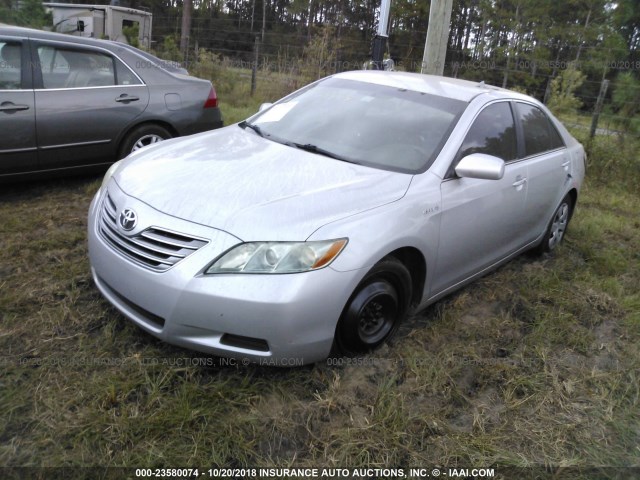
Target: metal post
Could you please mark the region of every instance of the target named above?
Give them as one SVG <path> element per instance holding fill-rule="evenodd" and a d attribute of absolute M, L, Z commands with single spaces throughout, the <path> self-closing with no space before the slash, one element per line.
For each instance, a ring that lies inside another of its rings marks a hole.
<path fill-rule="evenodd" d="M 259 57 L 259 53 L 260 37 L 256 34 L 254 45 L 254 60 L 252 68 L 251 85 L 251 96 L 253 96 L 255 92 L 256 88 L 257 78 L 257 72 Z"/>
<path fill-rule="evenodd" d="M 606 94 L 608 88 L 609 80 L 603 79 L 600 90 L 597 100 L 592 118 L 590 133 L 590 138 L 594 137 L 596 132 L 599 118 L 603 105 Z"/>
<path fill-rule="evenodd" d="M 382 0 L 381 3 L 380 14 L 378 24 L 377 32 L 373 42 L 372 55 L 373 68 L 377 70 L 384 70 L 383 64 L 385 44 L 388 37 L 388 28 L 390 9 L 390 4 L 391 0 Z"/>

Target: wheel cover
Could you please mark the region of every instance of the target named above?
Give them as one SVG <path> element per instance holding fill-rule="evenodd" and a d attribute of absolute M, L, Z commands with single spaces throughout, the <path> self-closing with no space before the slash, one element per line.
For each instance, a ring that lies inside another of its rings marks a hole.
<path fill-rule="evenodd" d="M 394 289 L 385 282 L 376 282 L 361 291 L 356 298 L 354 303 L 359 304 L 359 308 L 356 313 L 357 317 L 357 330 L 358 336 L 362 342 L 368 345 L 374 345 L 382 341 L 392 330 L 398 317 L 399 309 L 398 297 Z"/>
<path fill-rule="evenodd" d="M 135 142 L 131 151 L 133 152 L 139 149 L 152 144 L 160 142 L 164 140 L 164 138 L 156 134 L 149 134 L 141 137 Z"/>
<path fill-rule="evenodd" d="M 552 250 L 561 242 L 567 227 L 569 216 L 569 205 L 566 203 L 562 203 L 556 212 L 552 221 L 548 243 L 549 249 Z"/>

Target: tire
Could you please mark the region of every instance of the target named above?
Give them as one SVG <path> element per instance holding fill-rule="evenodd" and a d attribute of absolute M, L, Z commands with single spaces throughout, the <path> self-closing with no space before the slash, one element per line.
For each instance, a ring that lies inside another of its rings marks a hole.
<path fill-rule="evenodd" d="M 336 330 L 335 342 L 339 352 L 347 355 L 367 352 L 375 348 L 392 337 L 398 327 L 408 314 L 412 290 L 411 275 L 405 266 L 399 261 L 393 258 L 387 258 L 375 265 L 367 274 L 352 294 L 343 311 Z"/>
<path fill-rule="evenodd" d="M 134 151 L 145 146 L 171 138 L 173 137 L 170 132 L 162 126 L 153 124 L 149 124 L 145 125 L 142 125 L 129 132 L 121 143 L 118 158 L 121 159 L 127 156 Z"/>
<path fill-rule="evenodd" d="M 554 213 L 541 242 L 535 249 L 535 253 L 539 254 L 550 253 L 562 242 L 566 233 L 573 211 L 573 201 L 571 196 L 567 194 L 560 203 Z"/>

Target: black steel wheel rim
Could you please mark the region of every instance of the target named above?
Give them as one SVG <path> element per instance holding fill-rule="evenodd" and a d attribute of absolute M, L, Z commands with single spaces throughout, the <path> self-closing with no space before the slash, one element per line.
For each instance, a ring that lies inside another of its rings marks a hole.
<path fill-rule="evenodd" d="M 360 307 L 357 312 L 358 335 L 362 342 L 369 345 L 374 345 L 380 342 L 391 332 L 397 319 L 399 311 L 399 304 L 397 295 L 394 289 L 385 282 L 376 282 L 361 291 L 359 296 L 363 296 L 358 300 L 363 300 Z"/>

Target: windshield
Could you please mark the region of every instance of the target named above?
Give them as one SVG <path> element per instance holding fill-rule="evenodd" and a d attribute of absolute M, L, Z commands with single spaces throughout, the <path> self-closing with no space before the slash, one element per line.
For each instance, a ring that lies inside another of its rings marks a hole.
<path fill-rule="evenodd" d="M 350 80 L 329 78 L 300 91 L 250 119 L 250 125 L 260 135 L 289 145 L 336 158 L 378 168 L 409 173 L 417 173 L 427 169 L 440 151 L 459 116 L 467 104 L 461 101 L 414 91 Z"/>

